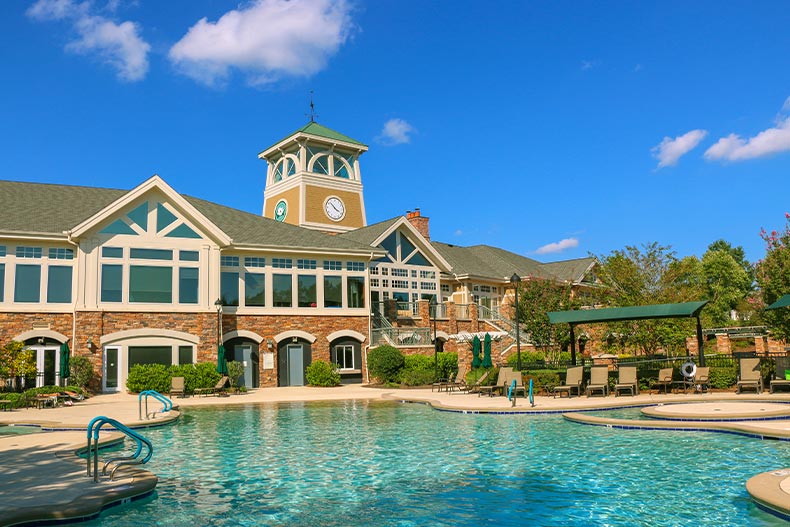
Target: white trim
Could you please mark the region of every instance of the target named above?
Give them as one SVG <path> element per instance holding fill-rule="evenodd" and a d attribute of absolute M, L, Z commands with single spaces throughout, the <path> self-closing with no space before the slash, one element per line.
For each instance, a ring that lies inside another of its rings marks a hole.
<path fill-rule="evenodd" d="M 141 329 L 125 330 L 103 335 L 100 339 L 100 344 L 103 346 L 116 342 L 130 339 L 143 338 L 166 338 L 188 342 L 197 345 L 200 343 L 200 338 L 188 333 L 172 330 L 153 328 L 143 328 Z"/>
<path fill-rule="evenodd" d="M 340 330 L 329 334 L 326 338 L 330 343 L 339 338 L 344 337 L 349 337 L 359 341 L 360 343 L 365 342 L 366 336 L 356 331 L 352 330 Z"/>
<path fill-rule="evenodd" d="M 41 337 L 55 340 L 61 343 L 68 342 L 70 338 L 56 331 L 41 329 L 37 330 L 33 330 L 24 332 L 16 336 L 11 340 L 22 342 L 33 338 L 37 338 Z"/>
<path fill-rule="evenodd" d="M 274 341 L 278 344 L 283 341 L 294 337 L 301 338 L 308 341 L 311 344 L 315 342 L 318 338 L 313 335 L 304 331 L 298 330 L 290 330 L 281 333 L 275 336 Z"/>
<path fill-rule="evenodd" d="M 223 343 L 236 338 L 243 338 L 251 340 L 259 344 L 263 341 L 263 337 L 253 332 L 245 330 L 234 330 L 224 334 L 222 339 Z"/>
<path fill-rule="evenodd" d="M 438 330 L 436 332 L 436 338 L 439 339 L 446 341 L 450 340 L 450 335 L 444 331 Z"/>
<path fill-rule="evenodd" d="M 452 267 L 430 243 L 417 230 L 405 217 L 401 216 L 377 238 L 370 244 L 373 248 L 377 246 L 391 234 L 403 226 L 412 235 L 412 239 L 416 242 L 417 247 L 432 257 L 429 259 L 439 268 L 440 272 L 452 272 Z"/>
<path fill-rule="evenodd" d="M 232 239 L 172 188 L 159 175 L 155 175 L 150 178 L 104 208 L 66 233 L 71 238 L 78 238 L 102 222 L 154 189 L 158 190 L 163 193 L 168 200 L 186 213 L 189 218 L 194 219 L 194 223 L 214 237 L 221 245 L 226 246 L 232 244 Z"/>

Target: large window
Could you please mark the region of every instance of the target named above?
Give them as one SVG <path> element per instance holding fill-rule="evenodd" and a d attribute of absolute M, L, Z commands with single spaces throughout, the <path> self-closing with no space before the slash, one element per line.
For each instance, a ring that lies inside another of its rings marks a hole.
<path fill-rule="evenodd" d="M 123 266 L 120 265 L 102 264 L 101 289 L 101 302 L 122 302 L 123 272 Z"/>
<path fill-rule="evenodd" d="M 317 283 L 316 276 L 312 275 L 299 275 L 297 280 L 298 286 L 298 307 L 317 307 Z"/>
<path fill-rule="evenodd" d="M 221 272 L 220 294 L 223 305 L 228 306 L 239 306 L 239 272 Z"/>
<path fill-rule="evenodd" d="M 172 347 L 168 346 L 130 346 L 128 349 L 128 366 L 130 370 L 134 365 L 141 364 L 161 364 L 167 366 L 173 364 L 172 355 Z"/>
<path fill-rule="evenodd" d="M 265 306 L 265 275 L 258 273 L 245 273 L 245 305 L 250 306 L 261 307 Z"/>
<path fill-rule="evenodd" d="M 338 308 L 342 307 L 342 276 L 324 276 L 324 307 L 331 308 Z"/>
<path fill-rule="evenodd" d="M 72 299 L 72 266 L 54 266 L 50 265 L 48 269 L 47 294 L 47 303 L 71 303 Z"/>
<path fill-rule="evenodd" d="M 272 287 L 273 291 L 273 303 L 274 307 L 292 307 L 292 293 L 293 288 L 291 275 L 278 274 L 274 274 Z"/>
<path fill-rule="evenodd" d="M 36 303 L 40 301 L 41 269 L 41 265 L 22 265 L 18 264 L 16 268 L 15 287 L 14 302 L 31 302 Z"/>
<path fill-rule="evenodd" d="M 365 307 L 365 285 L 364 287 L 365 277 L 355 277 L 351 276 L 347 278 L 347 300 L 349 308 L 361 308 Z"/>
<path fill-rule="evenodd" d="M 129 303 L 172 303 L 172 276 L 173 272 L 171 267 L 149 266 L 130 265 L 129 292 Z"/>
<path fill-rule="evenodd" d="M 337 364 L 339 370 L 349 370 L 356 369 L 354 361 L 354 346 L 345 344 L 346 345 L 338 345 L 333 348 L 333 362 Z"/>
<path fill-rule="evenodd" d="M 199 268 L 192 268 L 184 267 L 179 269 L 179 303 L 186 304 L 198 304 L 199 279 Z"/>

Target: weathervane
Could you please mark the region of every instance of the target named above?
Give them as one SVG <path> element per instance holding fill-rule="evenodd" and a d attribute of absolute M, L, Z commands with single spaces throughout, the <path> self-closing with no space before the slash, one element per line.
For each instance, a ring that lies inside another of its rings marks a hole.
<path fill-rule="evenodd" d="M 317 116 L 315 113 L 315 106 L 313 100 L 313 90 L 311 90 L 310 93 L 310 112 L 309 117 L 311 122 L 315 122 Z"/>

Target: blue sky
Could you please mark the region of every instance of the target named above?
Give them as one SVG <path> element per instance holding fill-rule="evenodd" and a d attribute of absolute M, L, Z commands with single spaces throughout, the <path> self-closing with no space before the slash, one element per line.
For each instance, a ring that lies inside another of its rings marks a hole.
<path fill-rule="evenodd" d="M 419 208 L 430 218 L 432 239 L 460 245 L 491 244 L 544 261 L 581 257 L 654 241 L 674 247 L 679 256 L 700 255 L 718 238 L 743 246 L 752 262 L 765 255 L 759 229 L 781 229 L 790 203 L 786 189 L 790 164 L 790 7 L 784 2 L 540 2 L 264 0 L 240 3 L 215 0 L 193 0 L 188 2 L 39 0 L 0 3 L 0 64 L 5 75 L 0 90 L 0 171 L 2 179 L 131 188 L 156 172 L 180 192 L 260 214 L 266 167 L 256 154 L 306 123 L 311 89 L 314 93 L 318 122 L 370 145 L 361 162 L 369 224 Z"/>

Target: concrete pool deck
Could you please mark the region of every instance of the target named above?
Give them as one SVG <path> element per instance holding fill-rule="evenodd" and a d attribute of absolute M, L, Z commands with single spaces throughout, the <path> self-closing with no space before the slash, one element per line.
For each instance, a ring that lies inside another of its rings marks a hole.
<path fill-rule="evenodd" d="M 0 527 L 35 521 L 91 517 L 109 505 L 149 494 L 156 485 L 156 476 L 142 469 L 130 469 L 114 481 L 104 480 L 95 485 L 86 474 L 84 461 L 78 462 L 76 454 L 86 444 L 85 429 L 89 421 L 101 414 L 133 427 L 159 426 L 176 422 L 183 411 L 206 406 L 354 400 L 386 400 L 429 404 L 438 410 L 468 413 L 517 414 L 555 413 L 575 422 L 621 429 L 637 428 L 658 430 L 713 431 L 743 434 L 751 437 L 790 440 L 790 394 L 741 394 L 718 392 L 703 394 L 643 394 L 633 397 L 626 396 L 557 398 L 536 395 L 534 408 L 524 398 L 517 399 L 515 407 L 504 397 L 479 397 L 475 394 L 436 392 L 429 389 L 385 389 L 352 385 L 334 388 L 290 387 L 252 390 L 248 393 L 226 397 L 193 397 L 173 399 L 179 410 L 141 421 L 138 416 L 138 396 L 126 394 L 102 394 L 68 407 L 17 410 L 0 413 L 0 425 L 35 425 L 46 431 L 41 433 L 0 435 L 0 466 L 7 467 L 0 484 Z M 774 471 L 757 475 L 749 480 L 746 488 L 759 505 L 787 518 L 790 513 L 790 469 L 778 467 Z M 622 419 L 584 415 L 579 411 L 602 410 L 630 406 L 651 406 L 643 419 Z M 101 440 L 106 443 L 123 440 L 119 433 L 107 433 Z M 149 400 L 149 410 L 162 406 Z"/>

